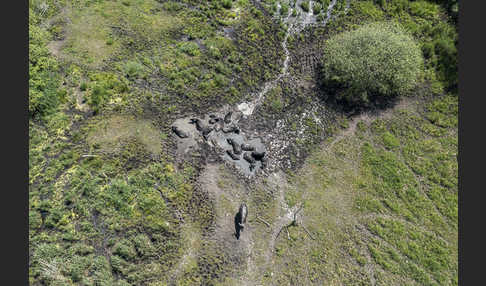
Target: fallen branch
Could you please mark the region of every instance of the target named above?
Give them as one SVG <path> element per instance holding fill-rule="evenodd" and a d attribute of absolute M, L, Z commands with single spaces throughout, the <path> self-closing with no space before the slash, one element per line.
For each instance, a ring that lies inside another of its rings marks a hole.
<path fill-rule="evenodd" d="M 278 238 L 280 234 L 283 229 L 284 228 L 287 226 L 282 226 L 284 227 L 281 227 L 275 238 L 276 241 L 277 239 Z"/>
<path fill-rule="evenodd" d="M 84 158 L 85 157 L 96 157 L 99 155 L 85 154 L 84 155 L 80 156 Z"/>
<path fill-rule="evenodd" d="M 288 227 L 285 227 L 287 234 L 288 240 L 290 240 L 290 235 L 289 234 Z"/>
<path fill-rule="evenodd" d="M 266 225 L 268 226 L 266 227 L 271 227 L 270 224 L 261 218 L 257 216 L 256 215 L 256 219 L 260 220 L 262 222 Z"/>
<path fill-rule="evenodd" d="M 300 225 L 304 228 L 304 229 L 308 235 L 309 235 L 312 240 L 316 240 L 315 239 L 303 224 Z"/>

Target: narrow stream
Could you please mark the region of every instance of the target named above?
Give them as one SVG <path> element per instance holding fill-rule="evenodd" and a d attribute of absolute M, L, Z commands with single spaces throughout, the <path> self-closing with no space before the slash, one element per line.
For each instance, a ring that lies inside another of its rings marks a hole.
<path fill-rule="evenodd" d="M 281 44 L 285 54 L 285 58 L 282 69 L 279 75 L 274 79 L 265 83 L 263 89 L 256 95 L 252 101 L 240 103 L 237 107 L 239 111 L 241 111 L 245 117 L 251 116 L 256 108 L 262 101 L 266 93 L 276 86 L 277 83 L 288 73 L 288 69 L 290 57 L 290 53 L 287 47 L 288 38 L 290 34 L 299 33 L 307 26 L 316 23 L 316 17 L 313 13 L 312 8 L 313 1 L 309 1 L 309 11 L 294 21 L 290 21 L 291 17 L 292 9 L 289 8 L 288 15 L 283 20 L 284 23 L 288 25 L 287 31 L 282 44 Z M 337 1 L 338 0 L 332 0 L 329 5 L 326 12 L 326 17 L 323 21 L 322 26 L 325 26 L 329 20 L 333 9 Z M 296 0 L 295 9 L 299 9 L 301 12 L 305 12 L 300 7 L 301 0 Z"/>

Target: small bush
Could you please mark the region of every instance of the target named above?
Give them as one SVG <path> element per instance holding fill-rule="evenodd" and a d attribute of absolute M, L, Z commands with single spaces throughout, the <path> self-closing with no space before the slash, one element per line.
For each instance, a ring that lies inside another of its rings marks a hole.
<path fill-rule="evenodd" d="M 82 91 L 86 91 L 86 90 L 88 86 L 86 82 L 82 82 L 80 85 L 80 90 Z"/>
<path fill-rule="evenodd" d="M 303 11 L 308 12 L 309 12 L 309 1 L 305 1 L 300 4 L 300 5 Z"/>
<path fill-rule="evenodd" d="M 232 0 L 223 0 L 222 2 L 222 6 L 227 9 L 231 9 L 232 7 Z"/>
<path fill-rule="evenodd" d="M 284 3 L 282 3 L 281 6 L 280 10 L 280 14 L 283 16 L 287 16 L 289 7 L 288 8 L 288 4 Z"/>
<path fill-rule="evenodd" d="M 124 69 L 125 73 L 128 77 L 133 78 L 135 78 L 140 77 L 144 69 L 142 65 L 140 63 L 133 61 L 129 61 L 125 64 Z"/>
<path fill-rule="evenodd" d="M 389 22 L 378 22 L 365 25 L 355 30 L 342 33 L 328 40 L 324 49 L 323 75 L 325 85 L 337 91 L 337 99 L 345 99 L 348 103 L 359 104 L 369 104 L 370 99 L 387 98 L 404 95 L 417 85 L 420 79 L 423 68 L 423 59 L 421 50 L 411 37 L 397 24 Z"/>

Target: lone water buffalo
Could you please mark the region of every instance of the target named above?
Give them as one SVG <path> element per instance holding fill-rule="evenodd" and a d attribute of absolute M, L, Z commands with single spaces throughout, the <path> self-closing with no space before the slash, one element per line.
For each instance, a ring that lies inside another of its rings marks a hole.
<path fill-rule="evenodd" d="M 234 154 L 239 155 L 241 155 L 242 154 L 242 150 L 240 144 L 237 143 L 237 142 L 230 138 L 228 138 L 227 141 L 231 146 L 232 144 Z"/>
<path fill-rule="evenodd" d="M 250 152 L 245 152 L 243 156 L 243 158 L 250 164 L 249 168 L 251 172 L 255 167 L 256 165 L 256 160 L 252 157 Z"/>
<path fill-rule="evenodd" d="M 204 125 L 203 124 L 201 120 L 197 118 L 191 118 L 190 121 L 191 124 L 195 124 L 198 131 L 202 131 Z"/>
<path fill-rule="evenodd" d="M 253 158 L 255 158 L 257 160 L 261 161 L 264 157 L 266 153 L 265 151 L 261 152 L 253 151 L 251 154 Z"/>
<path fill-rule="evenodd" d="M 188 134 L 178 127 L 176 126 L 172 126 L 172 130 L 178 137 L 183 138 L 188 138 L 189 136 Z"/>
<path fill-rule="evenodd" d="M 247 151 L 254 151 L 255 149 L 255 147 L 249 144 L 244 143 L 242 144 L 241 145 L 242 150 Z"/>
<path fill-rule="evenodd" d="M 239 210 L 234 219 L 235 229 L 235 235 L 238 240 L 240 236 L 240 231 L 242 232 L 244 229 L 244 225 L 245 225 L 248 213 L 248 209 L 245 203 L 242 203 L 239 208 Z"/>
<path fill-rule="evenodd" d="M 224 118 L 224 123 L 228 124 L 231 123 L 232 112 L 231 111 L 227 113 Z"/>
<path fill-rule="evenodd" d="M 237 134 L 241 133 L 240 132 L 239 128 L 237 126 L 233 125 L 232 126 L 228 126 L 223 128 L 222 131 L 225 133 L 229 133 L 233 132 Z"/>
<path fill-rule="evenodd" d="M 233 150 L 226 150 L 226 153 L 234 160 L 240 160 L 240 156 L 235 154 L 234 154 Z"/>

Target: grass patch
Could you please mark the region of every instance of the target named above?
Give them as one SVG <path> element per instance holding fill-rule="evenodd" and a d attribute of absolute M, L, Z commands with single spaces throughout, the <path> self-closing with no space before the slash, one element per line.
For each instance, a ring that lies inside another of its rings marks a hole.
<path fill-rule="evenodd" d="M 419 100 L 411 106 L 396 110 L 389 119 L 375 119 L 371 124 L 362 123 L 355 133 L 325 144 L 322 150 L 314 152 L 307 160 L 306 167 L 294 177 L 292 190 L 285 195 L 290 203 L 304 202 L 303 223 L 317 239 L 312 241 L 301 227 L 291 228 L 291 241 L 283 238 L 278 241 L 277 272 L 271 279 L 284 284 L 294 281 L 304 281 L 308 284 L 319 283 L 327 284 L 340 280 L 352 285 L 370 283 L 373 278 L 377 284 L 424 285 L 457 285 L 458 266 L 457 255 L 458 224 L 457 217 L 457 124 L 453 118 L 457 118 L 457 96 L 443 96 L 429 101 L 425 104 Z M 452 124 L 444 124 L 437 120 L 435 124 L 430 124 L 428 117 L 439 110 L 442 117 L 450 119 Z M 288 265 L 300 265 L 302 270 L 290 270 Z M 367 267 L 374 269 L 373 275 L 363 269 Z"/>
<path fill-rule="evenodd" d="M 91 132 L 87 135 L 87 142 L 95 148 L 99 148 L 101 151 L 109 153 L 116 153 L 120 151 L 121 145 L 126 140 L 132 138 L 137 138 L 151 154 L 158 155 L 162 152 L 162 148 L 161 139 L 162 135 L 160 131 L 155 128 L 149 121 L 143 120 L 139 120 L 129 117 L 115 115 L 98 122 Z"/>

